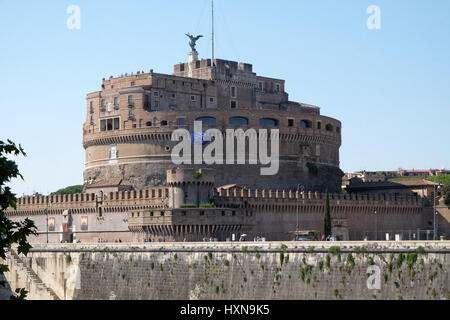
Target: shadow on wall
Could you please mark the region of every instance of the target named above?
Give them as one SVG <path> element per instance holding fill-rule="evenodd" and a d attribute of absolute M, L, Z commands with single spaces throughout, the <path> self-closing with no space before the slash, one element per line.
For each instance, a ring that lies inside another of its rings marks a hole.
<path fill-rule="evenodd" d="M 4 286 L 3 286 L 0 284 L 0 300 L 10 300 L 10 298 L 13 293 L 10 288 L 9 284 L 6 279 L 3 275 L 0 275 L 0 283 L 3 283 L 6 285 Z"/>

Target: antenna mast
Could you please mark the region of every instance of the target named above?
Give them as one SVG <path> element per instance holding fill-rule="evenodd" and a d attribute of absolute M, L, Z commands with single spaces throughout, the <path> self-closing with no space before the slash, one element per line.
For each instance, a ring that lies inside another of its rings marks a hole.
<path fill-rule="evenodd" d="M 212 22 L 212 60 L 211 62 L 213 67 L 214 65 L 214 0 L 212 0 L 211 3 Z"/>

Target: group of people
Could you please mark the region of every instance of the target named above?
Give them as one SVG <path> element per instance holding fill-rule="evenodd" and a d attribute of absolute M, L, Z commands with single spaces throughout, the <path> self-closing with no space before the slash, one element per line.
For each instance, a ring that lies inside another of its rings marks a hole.
<path fill-rule="evenodd" d="M 108 243 L 108 240 L 106 239 L 99 238 L 98 241 L 98 243 Z M 119 239 L 117 239 L 113 242 L 118 243 L 122 243 L 122 241 L 119 237 Z"/>

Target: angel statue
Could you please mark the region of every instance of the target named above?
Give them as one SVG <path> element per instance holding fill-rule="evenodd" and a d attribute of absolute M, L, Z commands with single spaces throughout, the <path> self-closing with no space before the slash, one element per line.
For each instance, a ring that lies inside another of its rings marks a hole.
<path fill-rule="evenodd" d="M 190 40 L 189 44 L 193 52 L 197 52 L 195 48 L 196 44 L 196 42 L 200 37 L 204 37 L 201 35 L 199 35 L 195 37 L 192 35 L 188 33 L 185 35 L 190 38 Z"/>

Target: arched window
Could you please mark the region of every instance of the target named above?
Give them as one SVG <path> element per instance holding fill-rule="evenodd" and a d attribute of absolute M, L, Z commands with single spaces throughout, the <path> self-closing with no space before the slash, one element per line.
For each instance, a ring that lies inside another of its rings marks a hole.
<path fill-rule="evenodd" d="M 333 126 L 331 124 L 327 124 L 325 128 L 326 128 L 327 131 L 333 131 Z"/>
<path fill-rule="evenodd" d="M 161 126 L 167 126 L 167 122 L 168 121 L 165 120 L 161 121 Z"/>
<path fill-rule="evenodd" d="M 300 123 L 300 128 L 311 128 L 312 126 L 312 122 L 308 120 L 301 120 Z"/>
<path fill-rule="evenodd" d="M 199 117 L 201 118 L 197 118 L 196 121 L 201 121 L 202 123 L 202 125 L 211 126 L 215 126 L 216 124 L 216 119 L 213 117 Z"/>
<path fill-rule="evenodd" d="M 277 126 L 278 124 L 278 120 L 270 118 L 261 118 L 259 121 L 259 125 L 262 126 Z"/>
<path fill-rule="evenodd" d="M 148 122 L 146 122 L 146 126 L 149 127 L 153 126 L 152 125 L 152 122 L 150 121 Z"/>
<path fill-rule="evenodd" d="M 235 126 L 244 126 L 248 125 L 248 119 L 244 117 L 231 117 L 229 120 L 229 124 Z"/>

